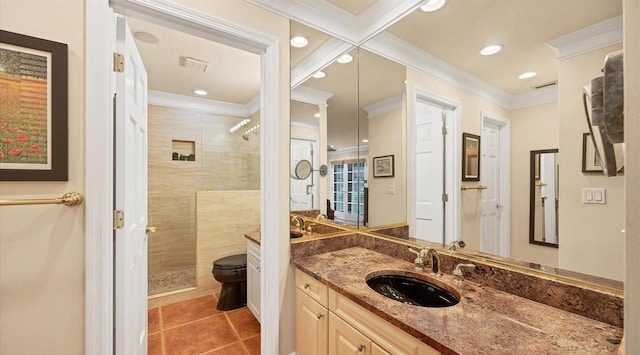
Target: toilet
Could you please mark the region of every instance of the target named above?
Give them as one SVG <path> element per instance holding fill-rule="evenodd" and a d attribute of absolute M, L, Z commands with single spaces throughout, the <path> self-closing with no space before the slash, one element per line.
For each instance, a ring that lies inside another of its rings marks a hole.
<path fill-rule="evenodd" d="M 228 256 L 218 259 L 213 262 L 213 267 L 212 272 L 214 279 L 222 284 L 219 300 L 216 309 L 224 311 L 231 310 L 243 307 L 247 304 L 246 288 L 247 253 Z"/>

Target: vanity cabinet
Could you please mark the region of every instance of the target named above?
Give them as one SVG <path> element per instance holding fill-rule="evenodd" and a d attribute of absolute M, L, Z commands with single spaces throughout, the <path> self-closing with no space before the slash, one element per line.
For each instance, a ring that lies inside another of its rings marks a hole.
<path fill-rule="evenodd" d="M 260 245 L 252 241 L 247 240 L 247 306 L 256 319 L 260 322 L 260 283 L 261 279 L 260 274 L 260 264 L 261 254 Z"/>
<path fill-rule="evenodd" d="M 402 354 L 411 355 L 440 355 L 437 351 L 338 293 L 296 268 L 296 354 L 300 355 L 311 354 L 315 355 L 338 354 L 378 355 L 391 354 L 398 355 Z"/>

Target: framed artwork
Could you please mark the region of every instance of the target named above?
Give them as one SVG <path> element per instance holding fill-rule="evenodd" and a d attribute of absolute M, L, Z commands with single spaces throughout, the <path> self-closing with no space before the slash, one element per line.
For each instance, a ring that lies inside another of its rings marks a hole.
<path fill-rule="evenodd" d="M 0 30 L 0 107 L 0 181 L 68 181 L 68 113 L 67 92 L 68 88 L 67 45 L 11 32 Z"/>
<path fill-rule="evenodd" d="M 373 157 L 373 176 L 377 178 L 378 177 L 394 177 L 394 155 L 388 155 L 386 156 Z"/>
<path fill-rule="evenodd" d="M 463 133 L 462 146 L 462 181 L 480 181 L 480 136 L 467 133 Z"/>
<path fill-rule="evenodd" d="M 598 172 L 603 173 L 602 167 L 591 138 L 590 133 L 583 133 L 582 146 L 582 173 L 594 172 Z"/>

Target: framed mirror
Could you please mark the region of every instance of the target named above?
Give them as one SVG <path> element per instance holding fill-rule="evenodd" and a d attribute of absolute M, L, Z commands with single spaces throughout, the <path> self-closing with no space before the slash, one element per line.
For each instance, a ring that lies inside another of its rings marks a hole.
<path fill-rule="evenodd" d="M 543 245 L 558 248 L 559 244 L 558 221 L 559 199 L 558 185 L 559 179 L 558 149 L 548 149 L 546 150 L 535 150 L 530 152 L 530 209 L 529 232 L 529 243 L 534 244 Z"/>

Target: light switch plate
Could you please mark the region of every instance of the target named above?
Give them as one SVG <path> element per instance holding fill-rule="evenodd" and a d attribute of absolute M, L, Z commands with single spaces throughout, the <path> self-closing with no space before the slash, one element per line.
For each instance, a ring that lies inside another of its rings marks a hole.
<path fill-rule="evenodd" d="M 388 189 L 387 190 L 388 194 L 395 194 L 395 185 L 388 185 Z"/>
<path fill-rule="evenodd" d="M 582 188 L 582 204 L 606 204 L 606 188 Z"/>

